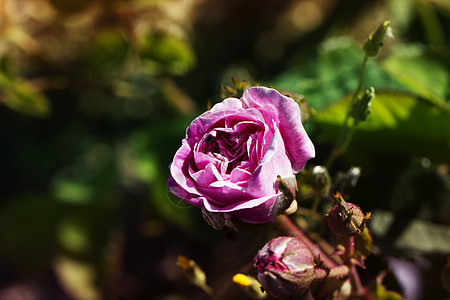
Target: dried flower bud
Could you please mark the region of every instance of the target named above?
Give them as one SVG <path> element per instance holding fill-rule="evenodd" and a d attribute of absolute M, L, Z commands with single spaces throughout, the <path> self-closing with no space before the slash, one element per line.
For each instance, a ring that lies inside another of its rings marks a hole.
<path fill-rule="evenodd" d="M 367 222 L 370 217 L 370 213 L 365 216 L 360 208 L 356 205 L 352 203 L 346 202 L 342 197 L 340 193 L 337 193 L 335 196 L 337 203 L 330 211 L 326 216 L 330 230 L 332 231 L 334 235 L 341 237 L 349 237 L 358 235 L 362 233 L 365 227 L 365 223 Z"/>
<path fill-rule="evenodd" d="M 281 176 L 277 176 L 277 185 L 278 189 L 282 194 L 278 198 L 275 203 L 273 211 L 274 216 L 276 216 L 283 213 L 287 210 L 295 210 L 293 211 L 288 211 L 287 215 L 296 211 L 295 206 L 291 207 L 291 206 L 295 200 L 295 198 L 297 187 L 296 179 L 294 175 L 283 178 L 282 179 Z"/>
<path fill-rule="evenodd" d="M 312 186 L 316 193 L 317 193 L 322 196 L 327 196 L 329 192 L 331 183 L 331 180 L 328 172 L 325 166 L 315 166 L 313 170 L 312 169 L 313 181 Z"/>
<path fill-rule="evenodd" d="M 315 262 L 313 254 L 308 245 L 298 238 L 282 236 L 271 240 L 259 251 L 254 260 L 254 266 L 258 273 L 257 278 L 264 289 L 270 295 L 279 299 L 289 299 L 294 298 L 304 293 L 315 279 Z"/>
<path fill-rule="evenodd" d="M 217 230 L 221 230 L 224 229 L 226 220 L 223 213 L 213 213 L 206 210 L 207 209 L 202 209 L 202 214 L 203 218 L 207 224 Z"/>
<path fill-rule="evenodd" d="M 345 195 L 346 194 L 350 192 L 357 184 L 361 175 L 361 168 L 359 167 L 351 167 L 346 173 L 339 171 L 336 176 L 333 180 L 333 185 L 331 189 L 334 194 L 336 191 L 340 191 L 340 193 Z"/>

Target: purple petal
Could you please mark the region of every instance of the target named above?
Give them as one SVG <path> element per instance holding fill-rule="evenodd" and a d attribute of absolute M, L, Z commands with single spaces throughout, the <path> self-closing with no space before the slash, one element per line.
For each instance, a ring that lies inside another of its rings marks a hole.
<path fill-rule="evenodd" d="M 259 203 L 259 205 L 252 207 L 236 206 L 229 212 L 224 214 L 228 217 L 235 218 L 243 221 L 249 223 L 265 223 L 274 221 L 274 216 L 273 211 L 274 205 L 277 200 L 279 195 L 275 193 L 275 195 L 268 196 L 257 199 L 252 200 L 254 204 Z"/>
<path fill-rule="evenodd" d="M 214 164 L 211 163 L 206 166 L 206 168 L 191 175 L 192 179 L 196 182 L 199 189 L 202 187 L 207 187 L 217 181 L 222 181 L 223 179 L 219 172 Z"/>
<path fill-rule="evenodd" d="M 231 127 L 242 121 L 249 121 L 264 125 L 264 118 L 259 110 L 255 109 L 247 109 L 242 107 L 242 101 L 235 98 L 228 98 L 217 104 L 210 110 L 204 113 L 192 121 L 187 130 L 186 137 L 190 144 L 192 146 L 208 132 L 209 130 L 227 126 Z M 224 109 L 222 111 L 218 108 Z"/>
<path fill-rule="evenodd" d="M 246 192 L 246 188 L 239 185 L 239 184 L 228 181 L 223 180 L 221 181 L 216 181 L 212 183 L 206 187 L 201 187 L 200 189 L 203 195 L 208 199 L 205 203 L 205 207 L 208 211 L 213 212 L 222 212 L 223 210 L 227 210 L 230 205 L 234 206 L 237 202 L 236 199 L 246 201 L 251 200 L 249 196 Z"/>
<path fill-rule="evenodd" d="M 216 212 L 231 213 L 238 210 L 242 210 L 247 211 L 250 215 L 251 213 L 251 209 L 265 203 L 273 198 L 273 194 L 269 196 L 262 197 L 260 198 L 243 200 L 238 202 L 230 203 L 225 206 L 221 207 L 218 207 L 210 203 L 205 203 L 205 207 L 208 211 L 212 212 Z M 274 202 L 277 199 L 275 198 Z"/>
<path fill-rule="evenodd" d="M 244 107 L 254 107 L 261 111 L 265 119 L 266 123 L 270 124 L 271 120 L 275 120 L 275 122 L 278 126 L 286 146 L 286 150 L 292 162 L 293 171 L 298 172 L 304 168 L 306 162 L 315 156 L 315 149 L 302 124 L 300 116 L 300 108 L 294 100 L 288 97 L 281 95 L 278 91 L 264 87 L 254 87 L 245 91 L 243 95 L 242 100 Z"/>
<path fill-rule="evenodd" d="M 246 186 L 246 184 L 251 177 L 252 174 L 248 171 L 237 167 L 231 171 L 230 182 L 238 184 L 239 183 L 244 183 Z"/>
<path fill-rule="evenodd" d="M 169 167 L 170 171 L 170 178 L 168 182 L 168 185 L 171 191 L 177 196 L 189 202 L 189 200 L 193 195 L 200 196 L 195 183 L 190 177 L 187 173 L 187 164 L 191 159 L 191 150 L 189 144 L 184 138 L 182 141 L 182 145 L 176 153 L 173 161 Z"/>
<path fill-rule="evenodd" d="M 261 197 L 265 195 L 273 195 L 278 193 L 277 184 L 277 176 L 279 175 L 283 178 L 292 175 L 292 169 L 290 161 L 286 154 L 283 140 L 278 129 L 276 128 L 267 150 L 256 169 L 254 170 L 246 191 L 255 197 Z"/>

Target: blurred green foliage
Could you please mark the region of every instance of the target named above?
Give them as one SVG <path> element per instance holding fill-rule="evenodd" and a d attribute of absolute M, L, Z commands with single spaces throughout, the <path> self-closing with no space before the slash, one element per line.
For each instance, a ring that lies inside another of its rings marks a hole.
<path fill-rule="evenodd" d="M 383 20 L 390 19 L 396 39 L 386 40 L 379 57 L 368 60 L 362 88 L 374 86 L 376 91 L 368 121 L 358 126 L 348 150 L 330 171 L 331 175 L 356 164 L 362 166 L 363 176 L 351 198 L 366 210 L 384 210 L 397 217 L 402 226 L 392 226 L 384 231 L 375 230 L 374 243 L 381 249 L 397 255 L 424 254 L 411 239 L 400 239 L 402 232 L 416 231 L 419 218 L 448 230 L 450 225 L 450 107 L 450 32 L 443 30 L 450 25 L 450 7 L 446 1 L 319 1 L 293 0 L 277 3 L 270 1 L 146 1 L 132 0 L 98 1 L 0 0 L 0 258 L 0 298 L 13 291 L 15 286 L 39 286 L 41 295 L 55 295 L 42 287 L 51 282 L 51 290 L 59 291 L 60 299 L 100 299 L 114 296 L 131 299 L 191 299 L 199 292 L 186 285 L 174 261 L 179 253 L 200 259 L 207 274 L 217 267 L 227 276 L 237 264 L 250 262 L 259 241 L 256 234 L 244 247 L 248 253 L 227 244 L 224 236 L 205 225 L 200 213 L 169 193 L 167 186 L 168 167 L 190 121 L 207 108 L 207 104 L 219 101 L 220 85 L 230 85 L 231 77 L 258 82 L 303 95 L 312 117 L 306 126 L 316 146 L 317 156 L 310 164 L 323 164 L 329 155 L 343 121 L 350 95 L 356 87 L 363 54 L 361 47 L 370 32 Z M 392 250 L 392 239 L 399 238 L 401 247 Z M 438 246 L 426 250 L 442 255 Z M 213 289 L 224 278 L 213 278 Z M 438 288 L 432 291 L 439 296 L 442 291 Z M 433 265 L 439 264 L 427 256 Z"/>
<path fill-rule="evenodd" d="M 375 153 L 393 154 L 426 157 L 435 162 L 449 162 L 450 146 L 449 142 L 450 132 L 450 110 L 444 105 L 438 106 L 431 102 L 412 94 L 396 92 L 378 92 L 373 100 L 369 119 L 357 127 L 348 156 L 353 163 L 358 163 L 358 156 L 366 156 L 364 160 L 370 160 Z M 315 121 L 320 127 L 320 131 L 332 138 L 337 137 L 350 101 L 349 96 L 347 98 L 329 107 L 325 110 L 316 113 Z"/>

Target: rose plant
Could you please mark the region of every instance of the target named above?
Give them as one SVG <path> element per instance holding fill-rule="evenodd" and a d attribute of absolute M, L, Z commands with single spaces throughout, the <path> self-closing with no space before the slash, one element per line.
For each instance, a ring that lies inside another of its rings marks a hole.
<path fill-rule="evenodd" d="M 168 183 L 171 192 L 188 203 L 201 208 L 207 213 L 223 220 L 236 219 L 249 223 L 261 223 L 272 222 L 276 216 L 289 206 L 280 184 L 280 178 L 295 180 L 294 174 L 303 169 L 307 161 L 315 156 L 315 149 L 302 124 L 299 106 L 294 100 L 281 94 L 273 89 L 258 86 L 247 89 L 240 98 L 228 98 L 217 104 L 194 120 L 187 129 L 186 135 L 170 166 L 170 177 Z"/>

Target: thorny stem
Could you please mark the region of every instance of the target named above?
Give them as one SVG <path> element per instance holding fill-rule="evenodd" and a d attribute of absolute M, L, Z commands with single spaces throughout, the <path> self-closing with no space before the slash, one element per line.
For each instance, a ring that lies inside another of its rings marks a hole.
<path fill-rule="evenodd" d="M 307 224 L 308 222 L 308 227 L 312 226 L 311 225 L 312 220 L 313 216 L 313 213 L 317 212 L 317 210 L 320 200 L 320 195 L 317 193 L 315 193 L 312 207 L 311 208 L 311 214 L 309 214 Z"/>
<path fill-rule="evenodd" d="M 340 265 L 329 269 L 319 268 L 315 269 L 315 280 L 322 280 L 326 278 L 330 279 L 335 278 L 340 278 L 344 277 L 348 275 L 350 271 L 349 267 L 345 265 Z"/>
<path fill-rule="evenodd" d="M 354 255 L 355 248 L 354 247 L 354 238 L 353 236 L 344 239 L 344 248 L 345 246 L 344 260 L 346 261 L 346 265 L 349 267 L 350 271 L 350 283 L 351 281 L 352 291 L 354 291 L 354 296 L 359 296 L 363 294 L 364 290 L 364 288 L 362 284 L 358 273 L 355 265 L 351 260 Z"/>
<path fill-rule="evenodd" d="M 313 253 L 315 257 L 319 258 L 322 262 L 324 267 L 328 268 L 332 268 L 338 266 L 337 262 L 332 259 L 330 255 L 317 245 L 311 241 L 311 239 L 301 230 L 294 224 L 288 216 L 284 215 L 279 215 L 275 220 L 275 225 L 278 229 L 278 230 L 284 234 L 296 237 L 300 239 L 306 243 L 309 247 Z"/>
<path fill-rule="evenodd" d="M 341 265 L 333 259 L 331 255 L 327 253 L 320 247 L 313 242 L 311 240 L 301 229 L 294 224 L 288 216 L 284 215 L 279 215 L 274 222 L 279 231 L 285 234 L 299 238 L 307 244 L 313 253 L 315 257 L 320 258 L 323 267 L 318 267 L 315 271 L 316 280 L 321 280 L 327 278 L 341 278 L 347 276 L 349 276 L 353 292 L 356 297 L 364 294 L 364 289 L 355 265 L 352 261 L 355 249 L 354 246 L 354 237 L 351 237 L 344 239 L 345 252 L 343 257 L 345 264 Z"/>
<path fill-rule="evenodd" d="M 344 119 L 338 138 L 330 156 L 327 161 L 325 165 L 329 169 L 334 162 L 336 158 L 340 156 L 347 148 L 350 142 L 355 126 L 355 124 L 348 130 L 348 124 L 350 117 L 350 112 L 352 107 L 355 102 L 360 91 L 362 86 L 364 72 L 369 56 L 365 53 L 361 66 L 358 79 L 358 84 L 353 94 Z"/>

